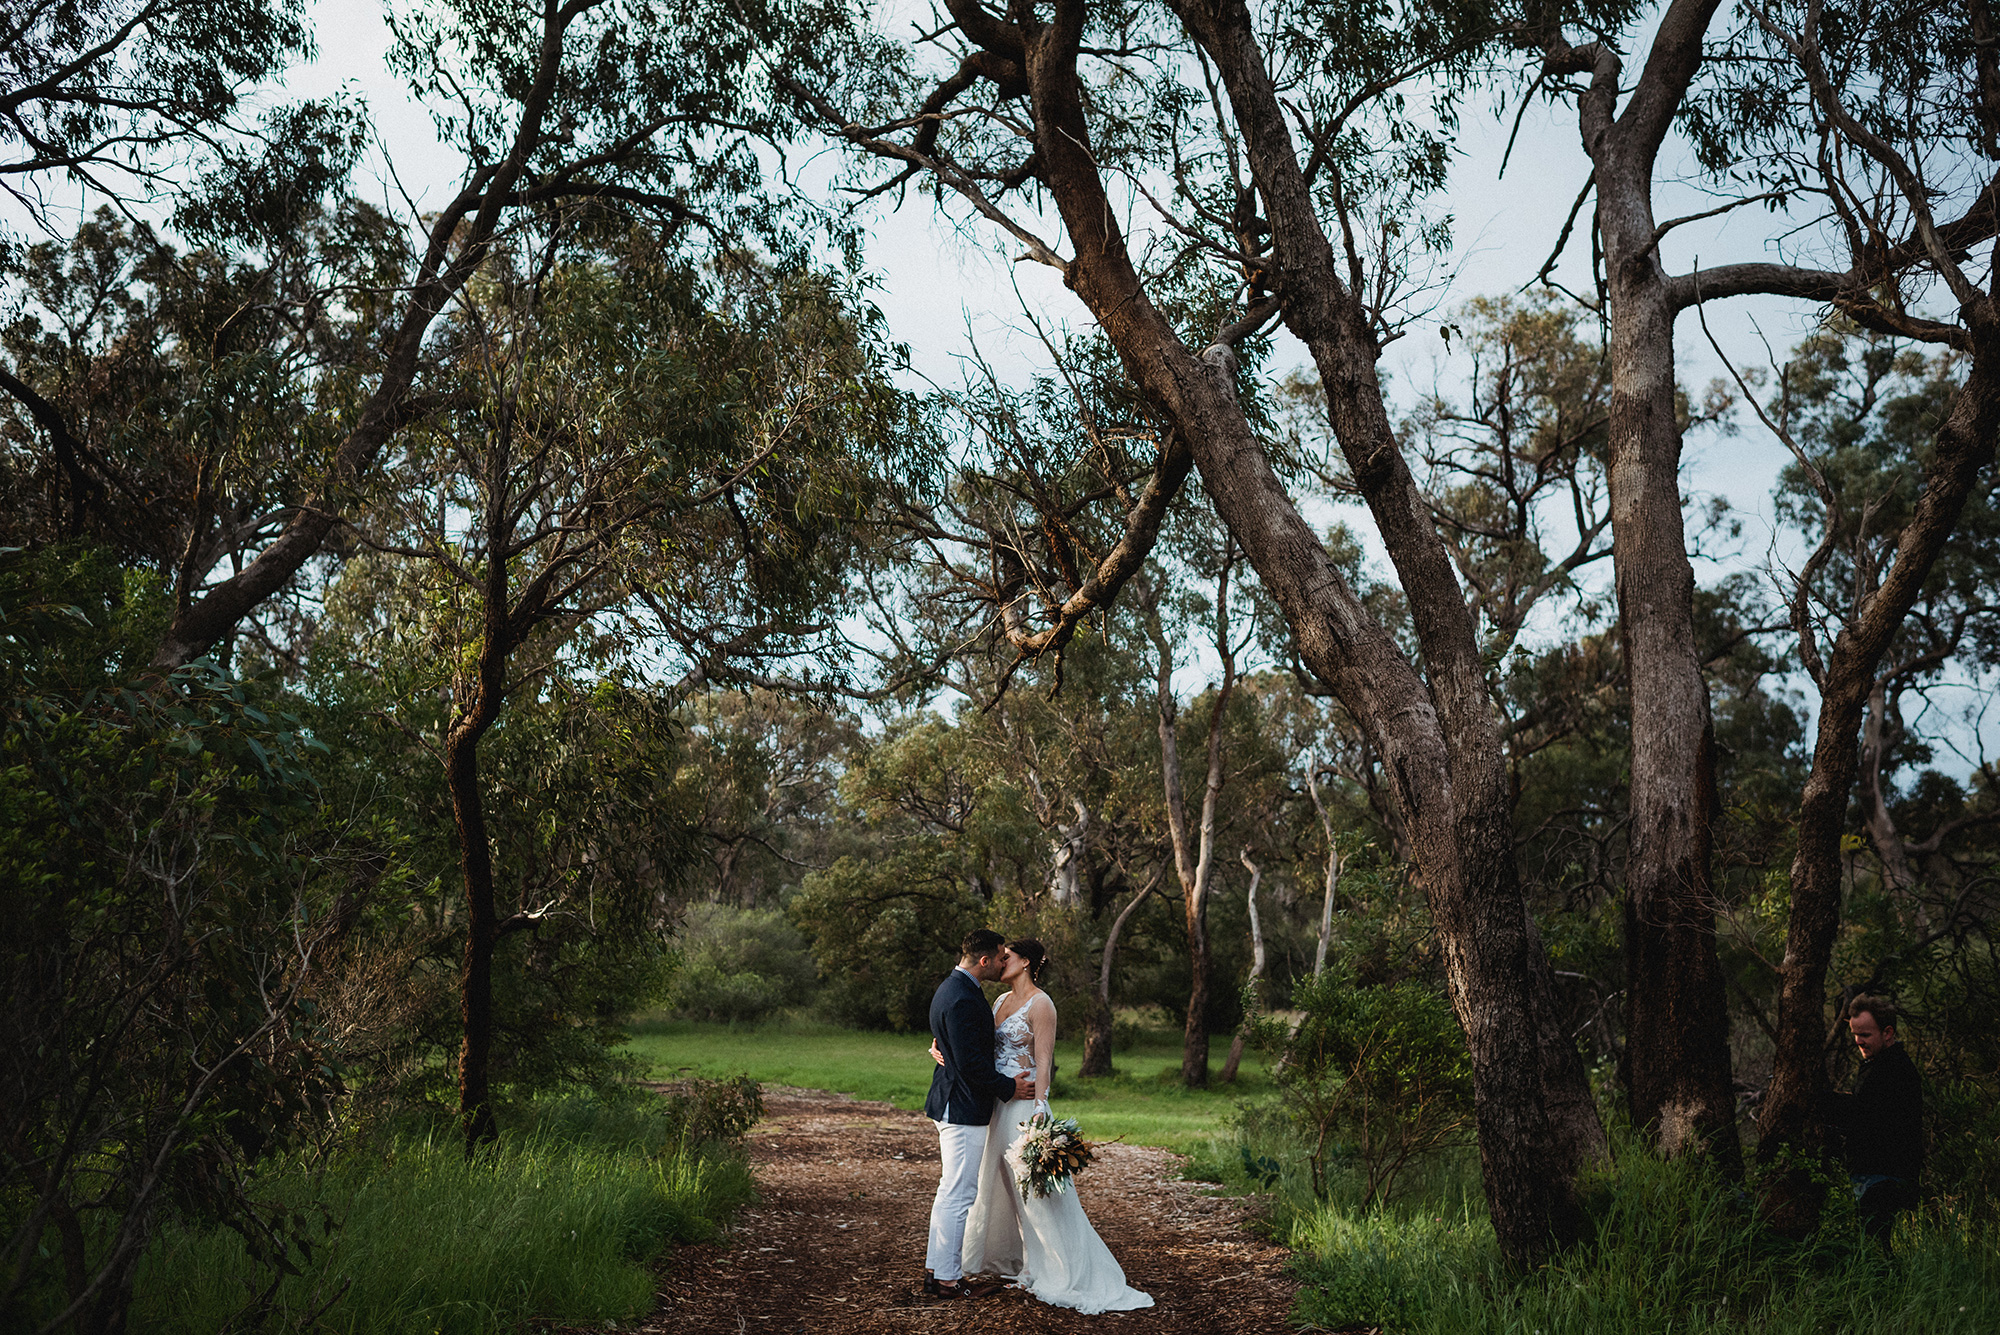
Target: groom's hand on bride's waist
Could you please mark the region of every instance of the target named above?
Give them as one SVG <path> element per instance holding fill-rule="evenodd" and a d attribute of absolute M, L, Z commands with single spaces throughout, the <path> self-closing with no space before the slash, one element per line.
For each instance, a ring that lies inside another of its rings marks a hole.
<path fill-rule="evenodd" d="M 1015 1078 L 1015 1091 L 1014 1098 L 1018 1100 L 1032 1099 L 1035 1095 L 1035 1081 L 1031 1075 L 1023 1074 L 1017 1074 Z"/>

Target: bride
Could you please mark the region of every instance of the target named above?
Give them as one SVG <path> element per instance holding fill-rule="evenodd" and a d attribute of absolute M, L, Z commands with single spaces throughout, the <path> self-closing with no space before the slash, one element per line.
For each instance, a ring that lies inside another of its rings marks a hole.
<path fill-rule="evenodd" d="M 1048 959 L 1041 943 L 1025 938 L 1008 943 L 1001 956 L 1001 981 L 1010 988 L 995 1003 L 996 1066 L 1002 1074 L 1028 1073 L 1034 1078 L 1035 1098 L 1002 1102 L 994 1110 L 986 1138 L 976 1200 L 964 1232 L 963 1265 L 965 1273 L 998 1272 L 1043 1302 L 1090 1314 L 1152 1307 L 1153 1298 L 1126 1285 L 1124 1273 L 1083 1212 L 1075 1179 L 1065 1192 L 1025 1199 L 1003 1155 L 1032 1113 L 1047 1111 L 1057 1017 L 1052 1001 L 1035 983 Z"/>

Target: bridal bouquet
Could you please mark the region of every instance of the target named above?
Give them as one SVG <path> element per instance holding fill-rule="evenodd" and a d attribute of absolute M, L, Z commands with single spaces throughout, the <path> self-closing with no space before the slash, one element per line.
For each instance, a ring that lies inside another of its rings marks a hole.
<path fill-rule="evenodd" d="M 1025 1197 L 1044 1197 L 1065 1191 L 1070 1185 L 1073 1175 L 1092 1164 L 1096 1145 L 1083 1139 L 1074 1118 L 1055 1120 L 1048 1112 L 1037 1112 L 1022 1124 L 1023 1132 L 1006 1151 L 1005 1156 Z"/>

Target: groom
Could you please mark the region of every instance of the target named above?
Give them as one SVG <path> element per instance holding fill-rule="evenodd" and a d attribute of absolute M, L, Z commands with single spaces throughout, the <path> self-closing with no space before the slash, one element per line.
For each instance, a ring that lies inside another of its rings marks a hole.
<path fill-rule="evenodd" d="M 960 963 L 934 993 L 929 1024 L 943 1059 L 935 1072 L 924 1110 L 937 1126 L 940 1142 L 941 1176 L 930 1217 L 925 1293 L 950 1298 L 977 1296 L 962 1279 L 961 1252 L 967 1218 L 975 1200 L 988 1123 L 996 1100 L 1034 1097 L 1032 1077 L 999 1075 L 995 1063 L 995 1027 L 981 984 L 1000 980 L 1003 936 L 982 928 L 969 933 L 962 942 Z"/>

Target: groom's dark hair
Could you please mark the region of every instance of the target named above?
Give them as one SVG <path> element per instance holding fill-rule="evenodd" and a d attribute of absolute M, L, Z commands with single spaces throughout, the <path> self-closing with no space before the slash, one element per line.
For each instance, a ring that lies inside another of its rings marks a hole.
<path fill-rule="evenodd" d="M 1000 934 L 989 929 L 978 929 L 966 934 L 961 944 L 961 959 L 975 959 L 995 955 L 1005 944 L 1005 938 Z"/>

